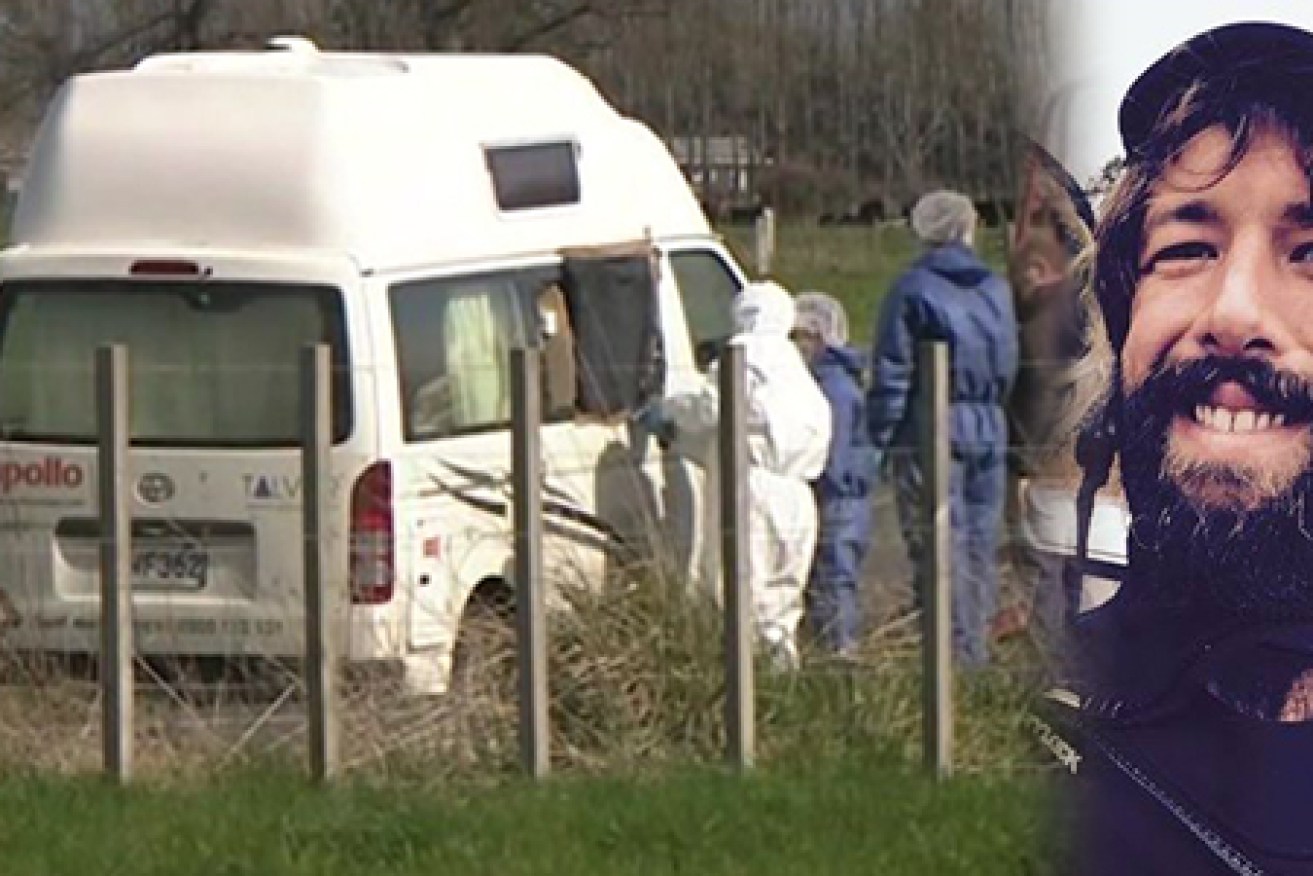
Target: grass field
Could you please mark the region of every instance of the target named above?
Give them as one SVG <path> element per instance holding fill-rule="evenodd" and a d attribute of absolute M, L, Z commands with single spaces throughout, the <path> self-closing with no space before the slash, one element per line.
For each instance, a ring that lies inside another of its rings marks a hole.
<path fill-rule="evenodd" d="M 123 874 L 261 874 L 432 874 L 697 874 L 790 874 L 967 874 L 981 876 L 1043 872 L 1054 834 L 1042 817 L 1051 791 L 1042 775 L 1006 781 L 967 776 L 937 786 L 898 767 L 851 758 L 798 771 L 765 772 L 743 778 L 710 768 L 657 777 L 558 780 L 538 787 L 521 782 L 428 789 L 351 785 L 319 790 L 280 772 L 235 775 L 200 787 L 119 790 L 95 781 L 13 778 L 0 783 L 0 856 L 5 872 L 31 876 Z"/>
<path fill-rule="evenodd" d="M 785 222 L 777 228 L 777 251 L 771 275 L 796 294 L 809 290 L 825 292 L 840 300 L 847 309 L 853 340 L 860 343 L 868 342 L 881 301 L 895 279 L 913 260 L 919 250 L 906 225 L 821 227 L 806 222 Z M 754 237 L 752 227 L 728 226 L 719 230 L 741 265 L 752 272 L 754 264 Z M 1004 235 L 999 229 L 981 229 L 980 248 L 987 262 L 998 271 L 1005 268 Z"/>

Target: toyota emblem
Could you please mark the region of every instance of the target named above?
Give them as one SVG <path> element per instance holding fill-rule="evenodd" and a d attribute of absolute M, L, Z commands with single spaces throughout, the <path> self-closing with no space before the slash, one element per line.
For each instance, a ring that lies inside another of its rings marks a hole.
<path fill-rule="evenodd" d="M 155 505 L 168 501 L 175 495 L 176 490 L 174 482 L 168 475 L 162 473 L 155 472 L 142 475 L 137 484 L 137 495 L 143 503 Z"/>

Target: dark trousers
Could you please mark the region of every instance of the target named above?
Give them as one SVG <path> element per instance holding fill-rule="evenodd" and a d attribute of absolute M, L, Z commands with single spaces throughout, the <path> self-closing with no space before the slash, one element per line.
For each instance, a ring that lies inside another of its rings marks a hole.
<path fill-rule="evenodd" d="M 1006 468 L 1004 448 L 985 446 L 954 453 L 951 464 L 949 496 L 952 537 L 952 633 L 955 655 L 962 666 L 977 667 L 988 664 L 988 625 L 997 608 L 999 586 L 998 569 L 998 545 L 1005 500 Z M 900 525 L 913 567 L 917 604 L 921 605 L 928 583 L 924 579 L 924 553 L 930 542 L 925 513 L 923 477 L 915 451 L 898 454 L 892 461 Z"/>

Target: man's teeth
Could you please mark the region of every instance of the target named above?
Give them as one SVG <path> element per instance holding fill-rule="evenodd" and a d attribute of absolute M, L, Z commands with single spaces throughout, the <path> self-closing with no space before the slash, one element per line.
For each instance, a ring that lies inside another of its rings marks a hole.
<path fill-rule="evenodd" d="M 1252 410 L 1233 411 L 1225 408 L 1206 406 L 1196 406 L 1193 416 L 1197 422 L 1219 431 L 1238 432 L 1250 432 L 1283 426 L 1285 422 L 1285 415 L 1256 412 Z"/>

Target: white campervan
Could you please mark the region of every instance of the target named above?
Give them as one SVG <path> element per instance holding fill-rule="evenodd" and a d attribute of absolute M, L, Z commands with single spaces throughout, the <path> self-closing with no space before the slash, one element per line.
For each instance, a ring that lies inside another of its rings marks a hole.
<path fill-rule="evenodd" d="M 412 690 L 442 690 L 464 607 L 476 591 L 506 589 L 510 565 L 508 349 L 520 343 L 542 346 L 544 498 L 549 568 L 598 580 L 607 557 L 661 543 L 686 563 L 695 549 L 699 476 L 630 425 L 630 412 L 655 395 L 679 390 L 698 378 L 702 354 L 729 334 L 729 306 L 744 277 L 711 230 L 666 148 L 647 128 L 618 114 L 579 73 L 545 56 L 332 54 L 295 38 L 268 52 L 190 53 L 149 57 L 133 69 L 76 76 L 57 94 L 39 131 L 7 248 L 0 256 L 0 593 L 7 647 L 91 653 L 97 648 L 98 579 L 93 352 L 103 343 L 126 343 L 130 354 L 134 609 L 138 647 L 143 654 L 300 654 L 302 576 L 297 356 L 307 342 L 328 342 L 334 362 L 329 535 L 335 560 L 327 582 L 350 590 L 348 660 L 401 666 Z"/>

